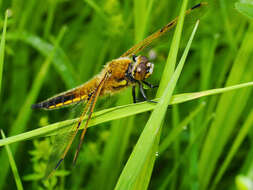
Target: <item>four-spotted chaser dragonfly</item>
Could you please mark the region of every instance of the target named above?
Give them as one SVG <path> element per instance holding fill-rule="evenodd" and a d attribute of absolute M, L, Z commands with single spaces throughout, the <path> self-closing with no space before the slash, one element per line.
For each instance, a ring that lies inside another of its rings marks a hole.
<path fill-rule="evenodd" d="M 136 101 L 135 88 L 138 84 L 141 94 L 146 101 L 152 102 L 154 101 L 149 100 L 145 94 L 143 88 L 143 83 L 152 88 L 156 87 L 146 81 L 145 80 L 153 74 L 154 64 L 150 62 L 146 57 L 141 55 L 137 56 L 135 55 L 153 42 L 153 41 L 161 36 L 171 29 L 177 24 L 178 18 L 176 18 L 162 28 L 149 36 L 142 41 L 135 45 L 123 54 L 117 59 L 115 59 L 107 63 L 102 71 L 92 79 L 82 85 L 70 90 L 57 95 L 42 102 L 32 105 L 32 108 L 37 109 L 44 109 L 49 110 L 59 108 L 79 102 L 86 102 L 84 109 L 78 121 L 74 126 L 68 136 L 66 145 L 60 150 L 53 150 L 51 158 L 49 162 L 53 161 L 54 165 L 53 168 L 49 168 L 51 173 L 56 170 L 65 157 L 70 148 L 75 137 L 85 117 L 87 118 L 82 131 L 79 144 L 74 157 L 74 163 L 76 160 L 79 152 L 90 120 L 96 103 L 99 96 L 101 96 L 122 90 L 127 87 L 132 87 L 132 93 L 134 104 Z M 194 11 L 206 6 L 208 3 L 203 2 L 187 10 L 185 14 L 188 15 Z M 55 155 L 60 155 L 60 158 L 55 158 Z M 55 160 L 53 159 L 59 159 L 59 161 Z"/>

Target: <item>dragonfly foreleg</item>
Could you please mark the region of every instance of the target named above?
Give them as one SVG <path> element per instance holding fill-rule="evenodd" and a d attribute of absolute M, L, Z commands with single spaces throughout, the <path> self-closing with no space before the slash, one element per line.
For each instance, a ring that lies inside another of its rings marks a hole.
<path fill-rule="evenodd" d="M 139 86 L 140 90 L 141 93 L 145 101 L 153 103 L 158 103 L 156 101 L 150 100 L 148 99 L 144 91 L 144 89 L 142 83 L 138 81 Z"/>
<path fill-rule="evenodd" d="M 158 86 L 159 85 L 154 85 L 148 82 L 143 80 L 142 82 L 148 86 L 148 87 L 154 89 L 152 88 L 157 88 Z"/>
<path fill-rule="evenodd" d="M 132 91 L 133 103 L 136 103 L 137 101 L 136 97 L 135 86 L 132 86 Z"/>

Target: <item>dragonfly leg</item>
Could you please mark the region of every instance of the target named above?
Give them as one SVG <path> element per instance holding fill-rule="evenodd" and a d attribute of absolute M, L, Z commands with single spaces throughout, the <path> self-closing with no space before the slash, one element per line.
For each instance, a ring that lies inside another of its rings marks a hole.
<path fill-rule="evenodd" d="M 133 103 L 136 103 L 138 101 L 136 99 L 135 86 L 132 86 L 132 91 Z"/>
<path fill-rule="evenodd" d="M 138 81 L 139 87 L 140 87 L 140 91 L 145 101 L 152 103 L 158 103 L 156 101 L 150 100 L 148 99 L 144 91 L 143 84 L 142 86 L 141 82 Z"/>
<path fill-rule="evenodd" d="M 148 86 L 149 87 L 153 89 L 153 88 L 157 88 L 158 86 L 159 85 L 154 85 L 148 82 L 143 80 L 142 82 Z"/>

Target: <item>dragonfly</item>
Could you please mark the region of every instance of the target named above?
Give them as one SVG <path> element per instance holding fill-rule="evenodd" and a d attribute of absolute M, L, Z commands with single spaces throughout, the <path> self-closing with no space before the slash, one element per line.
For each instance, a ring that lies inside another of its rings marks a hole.
<path fill-rule="evenodd" d="M 81 102 L 85 102 L 86 103 L 78 120 L 73 126 L 73 128 L 67 133 L 67 137 L 61 137 L 61 140 L 65 140 L 66 144 L 57 143 L 61 145 L 61 151 L 54 148 L 49 159 L 48 167 L 46 175 L 51 176 L 53 173 L 59 166 L 67 154 L 80 128 L 83 127 L 78 146 L 73 159 L 73 163 L 75 163 L 79 154 L 89 122 L 91 118 L 98 98 L 105 95 L 120 91 L 128 87 L 132 87 L 133 102 L 136 103 L 136 86 L 138 86 L 141 94 L 143 96 L 144 100 L 153 103 L 157 103 L 148 99 L 144 91 L 143 84 L 144 84 L 151 88 L 157 87 L 146 81 L 152 74 L 154 69 L 154 64 L 150 62 L 148 58 L 142 55 L 136 55 L 141 51 L 151 44 L 155 40 L 162 36 L 176 25 L 178 21 L 178 16 L 176 18 L 164 26 L 163 27 L 129 49 L 118 58 L 108 62 L 100 73 L 85 83 L 75 88 L 59 94 L 39 103 L 31 105 L 33 109 L 41 109 L 50 110 L 64 107 Z M 186 16 L 207 6 L 207 2 L 202 2 L 189 9 L 185 13 Z M 85 122 L 83 118 L 87 118 Z"/>

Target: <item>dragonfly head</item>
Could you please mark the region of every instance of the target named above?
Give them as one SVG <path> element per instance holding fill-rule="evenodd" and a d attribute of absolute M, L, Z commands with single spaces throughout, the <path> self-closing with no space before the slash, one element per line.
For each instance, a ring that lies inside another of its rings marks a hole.
<path fill-rule="evenodd" d="M 150 62 L 149 61 L 146 56 L 137 56 L 133 55 L 133 61 L 134 61 L 131 72 L 132 77 L 136 80 L 143 80 L 149 77 L 153 72 L 154 64 Z"/>

